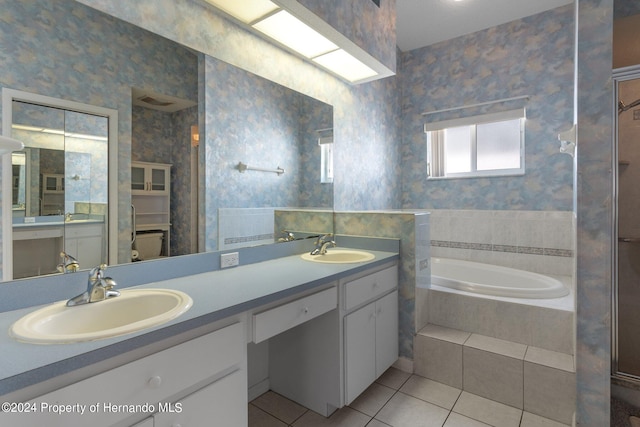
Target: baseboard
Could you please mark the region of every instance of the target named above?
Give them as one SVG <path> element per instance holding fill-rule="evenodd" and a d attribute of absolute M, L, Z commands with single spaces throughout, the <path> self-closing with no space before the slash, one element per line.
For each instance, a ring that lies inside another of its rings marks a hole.
<path fill-rule="evenodd" d="M 249 403 L 256 398 L 270 390 L 269 378 L 267 378 L 252 386 L 248 390 L 248 397 Z"/>
<path fill-rule="evenodd" d="M 413 361 L 414 360 L 403 357 L 399 357 L 396 361 L 392 366 L 404 372 L 413 374 Z"/>

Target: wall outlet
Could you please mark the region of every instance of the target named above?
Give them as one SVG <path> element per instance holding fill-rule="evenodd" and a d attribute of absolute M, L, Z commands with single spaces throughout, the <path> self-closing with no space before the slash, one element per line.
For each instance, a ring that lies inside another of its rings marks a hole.
<path fill-rule="evenodd" d="M 239 254 L 238 252 L 235 252 L 231 253 L 221 254 L 220 259 L 220 264 L 221 268 L 226 268 L 235 266 L 239 265 Z"/>

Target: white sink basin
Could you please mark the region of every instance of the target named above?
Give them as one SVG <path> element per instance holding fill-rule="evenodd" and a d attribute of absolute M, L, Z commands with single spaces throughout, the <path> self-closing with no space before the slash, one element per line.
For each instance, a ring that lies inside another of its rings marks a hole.
<path fill-rule="evenodd" d="M 374 254 L 365 251 L 346 249 L 330 249 L 323 255 L 312 255 L 309 253 L 302 254 L 301 258 L 308 261 L 323 263 L 355 263 L 369 261 L 375 258 Z"/>
<path fill-rule="evenodd" d="M 133 289 L 121 291 L 121 295 L 102 301 L 71 307 L 66 307 L 66 301 L 58 302 L 27 314 L 12 325 L 10 335 L 17 340 L 31 343 L 50 344 L 70 343 L 95 340 L 117 336 L 141 330 L 162 324 L 179 316 L 189 310 L 193 303 L 191 297 L 181 291 L 162 289 Z"/>

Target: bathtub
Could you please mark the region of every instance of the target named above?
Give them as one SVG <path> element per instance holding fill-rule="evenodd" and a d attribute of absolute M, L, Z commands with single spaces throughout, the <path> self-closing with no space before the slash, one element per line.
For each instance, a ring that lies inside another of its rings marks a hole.
<path fill-rule="evenodd" d="M 431 258 L 431 284 L 445 287 L 480 294 L 506 297 L 527 298 L 557 298 L 569 294 L 569 289 L 557 279 L 540 274 L 511 268 L 494 265 L 447 258 Z"/>

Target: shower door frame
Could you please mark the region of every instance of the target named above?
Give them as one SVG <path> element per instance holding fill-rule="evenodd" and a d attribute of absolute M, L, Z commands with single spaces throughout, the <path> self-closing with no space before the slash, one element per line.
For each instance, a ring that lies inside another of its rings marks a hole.
<path fill-rule="evenodd" d="M 619 162 L 618 155 L 619 151 L 618 140 L 618 119 L 619 83 L 626 81 L 640 79 L 640 64 L 632 66 L 614 69 L 612 73 L 612 80 L 614 86 L 612 104 L 613 124 L 613 134 L 614 148 L 612 169 L 613 185 L 613 201 L 612 205 L 613 213 L 613 227 L 612 234 L 613 238 L 612 265 L 612 317 L 611 321 L 612 329 L 611 352 L 611 375 L 613 379 L 625 382 L 631 382 L 640 386 L 640 374 L 636 375 L 619 371 L 618 328 L 618 240 L 619 236 L 618 223 L 619 181 Z"/>

